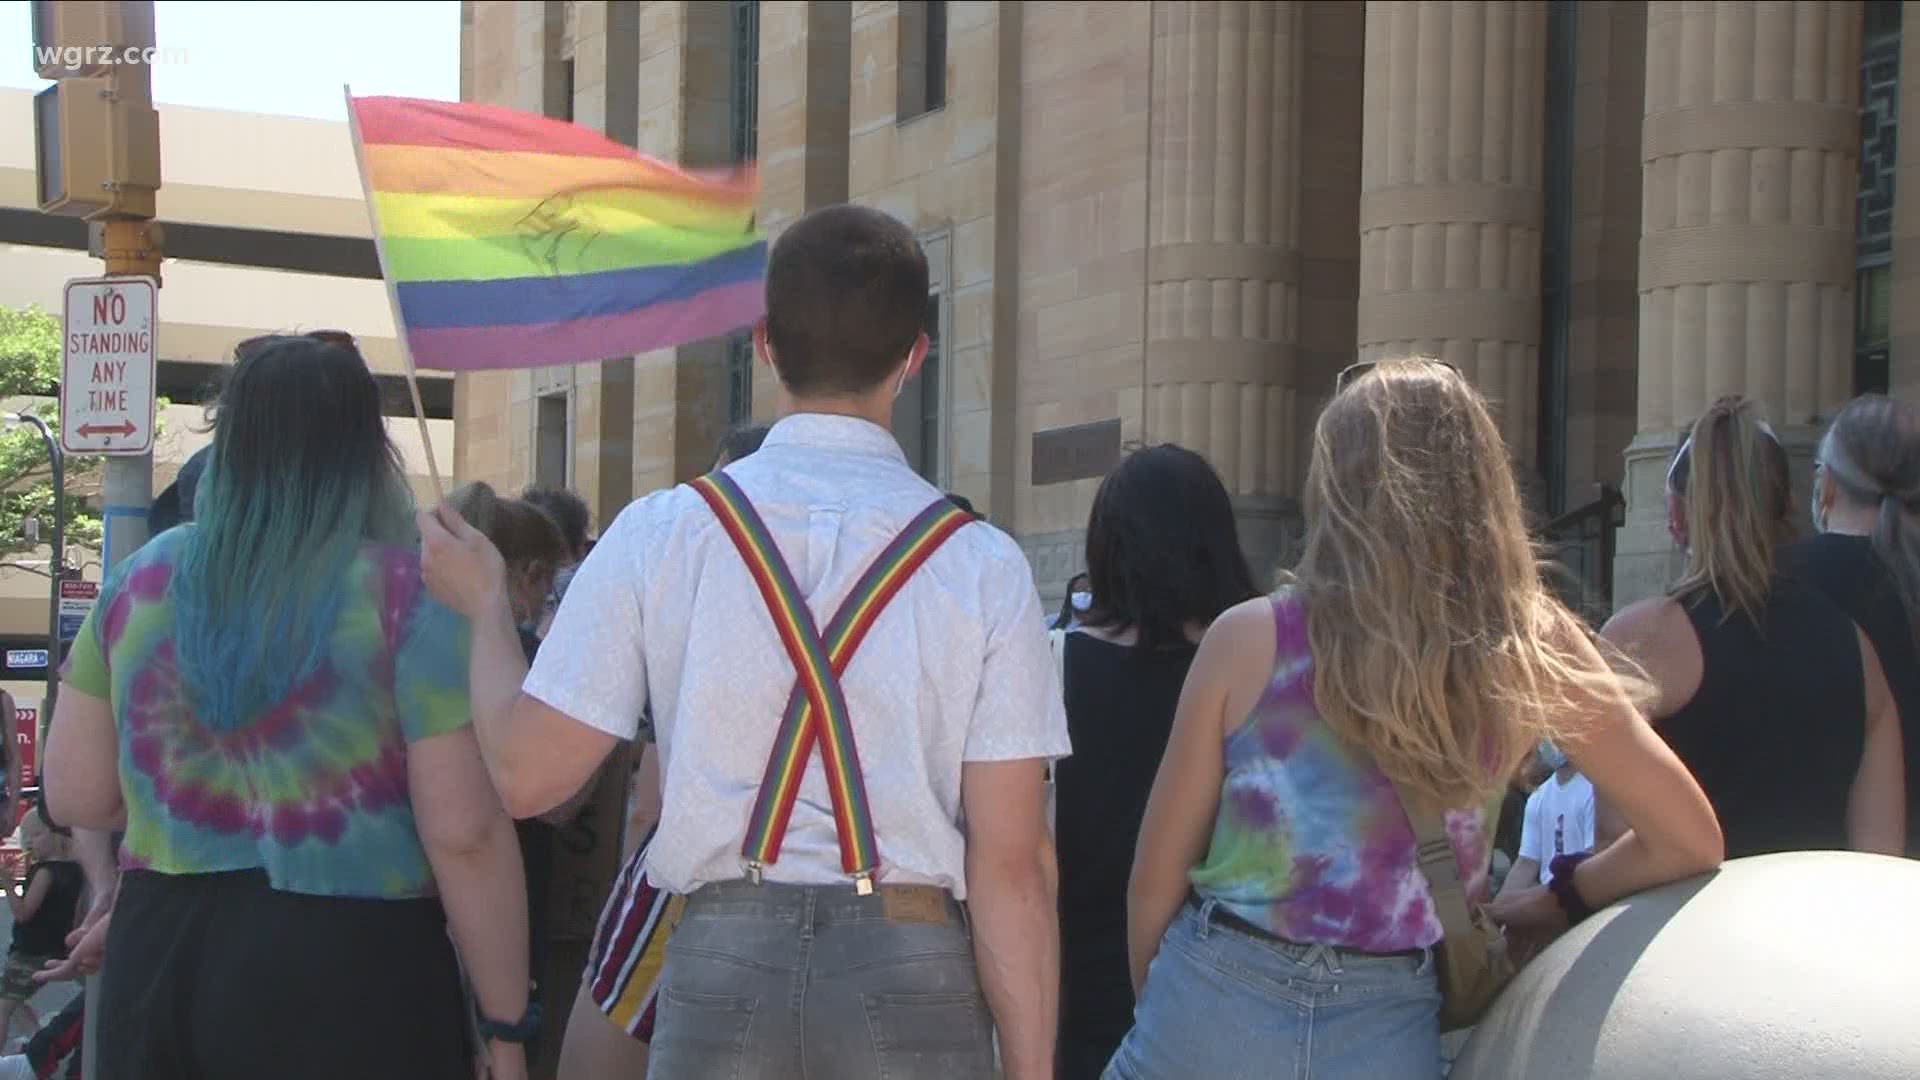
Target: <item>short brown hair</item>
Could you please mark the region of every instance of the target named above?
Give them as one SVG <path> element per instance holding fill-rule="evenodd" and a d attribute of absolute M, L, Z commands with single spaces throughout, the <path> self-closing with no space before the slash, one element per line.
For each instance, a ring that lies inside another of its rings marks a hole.
<path fill-rule="evenodd" d="M 499 496 L 491 486 L 483 482 L 474 482 L 452 492 L 447 502 L 471 525 L 491 540 L 509 566 L 538 563 L 550 568 L 569 561 L 572 555 L 559 527 L 552 518 L 529 502 Z"/>
<path fill-rule="evenodd" d="M 924 251 L 906 226 L 883 212 L 862 206 L 836 205 L 811 212 L 786 229 L 772 247 L 766 278 L 767 336 L 777 374 L 789 391 L 798 394 L 858 394 L 873 389 L 901 364 L 924 329 L 930 275 Z"/>

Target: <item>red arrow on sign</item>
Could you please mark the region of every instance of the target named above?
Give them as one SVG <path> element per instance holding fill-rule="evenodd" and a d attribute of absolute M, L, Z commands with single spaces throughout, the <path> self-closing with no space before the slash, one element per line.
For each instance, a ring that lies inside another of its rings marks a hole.
<path fill-rule="evenodd" d="M 76 429 L 82 437 L 90 437 L 96 434 L 118 434 L 128 438 L 138 430 L 131 421 L 127 420 L 115 425 L 105 425 L 83 424 Z"/>

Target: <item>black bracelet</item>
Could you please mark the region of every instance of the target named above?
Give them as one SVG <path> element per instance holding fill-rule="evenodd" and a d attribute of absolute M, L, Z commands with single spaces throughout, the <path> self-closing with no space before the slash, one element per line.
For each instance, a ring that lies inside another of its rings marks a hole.
<path fill-rule="evenodd" d="M 1580 894 L 1575 881 L 1574 872 L 1578 865 L 1591 856 L 1590 851 L 1558 856 L 1549 863 L 1550 880 L 1548 887 L 1568 919 L 1569 926 L 1575 925 L 1593 914 L 1593 909 Z"/>
<path fill-rule="evenodd" d="M 509 1024 L 493 1020 L 487 1017 L 476 1001 L 475 1008 L 476 1027 L 484 1040 L 520 1045 L 530 1043 L 539 1033 L 541 1022 L 541 1010 L 538 1001 L 530 997 L 526 1012 L 519 1021 Z"/>

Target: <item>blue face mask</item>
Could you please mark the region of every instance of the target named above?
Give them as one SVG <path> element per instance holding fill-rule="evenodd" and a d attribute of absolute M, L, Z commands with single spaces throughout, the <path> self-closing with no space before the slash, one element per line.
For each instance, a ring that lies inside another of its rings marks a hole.
<path fill-rule="evenodd" d="M 1536 756 L 1541 765 L 1553 771 L 1557 771 L 1567 765 L 1570 760 L 1550 741 L 1543 740 L 1537 749 Z"/>
<path fill-rule="evenodd" d="M 1092 596 L 1090 592 L 1076 591 L 1071 596 L 1071 606 L 1076 612 L 1084 613 L 1091 608 Z"/>

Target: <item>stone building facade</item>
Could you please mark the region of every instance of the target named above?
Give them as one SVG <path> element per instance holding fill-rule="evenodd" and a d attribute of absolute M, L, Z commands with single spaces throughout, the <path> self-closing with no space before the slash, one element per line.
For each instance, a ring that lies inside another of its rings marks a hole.
<path fill-rule="evenodd" d="M 1905 3 L 1568 0 L 941 2 L 937 0 L 651 0 L 610 3 L 467 1 L 463 21 L 463 97 L 571 118 L 649 153 L 695 166 L 755 158 L 763 180 L 760 221 L 771 234 L 810 208 L 848 200 L 887 209 L 921 234 L 934 269 L 928 316 L 936 360 L 901 400 L 894 429 L 918 468 L 1022 540 L 1049 597 L 1074 573 L 1098 473 L 1120 446 L 1177 441 L 1207 455 L 1232 491 L 1257 566 L 1282 563 L 1296 535 L 1311 426 L 1343 366 L 1421 351 L 1450 361 L 1488 392 L 1542 521 L 1586 504 L 1603 483 L 1625 492 L 1612 596 L 1620 602 L 1658 589 L 1671 570 L 1661 478 L 1680 431 L 1718 394 L 1755 394 L 1803 463 L 1822 421 L 1856 391 L 1919 388 L 1920 280 L 1920 159 L 1896 160 L 1894 130 L 1920 79 L 1903 79 Z M 579 487 L 604 523 L 634 496 L 697 475 L 727 425 L 771 412 L 772 389 L 738 338 L 551 371 L 462 375 L 456 393 L 458 474 L 510 487 L 541 479 Z"/>

